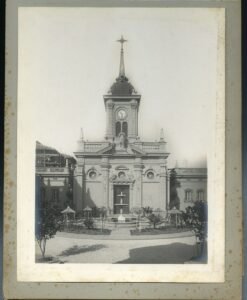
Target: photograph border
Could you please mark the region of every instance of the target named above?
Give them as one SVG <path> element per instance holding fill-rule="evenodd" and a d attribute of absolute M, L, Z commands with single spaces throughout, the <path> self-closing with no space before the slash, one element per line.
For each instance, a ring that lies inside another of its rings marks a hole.
<path fill-rule="evenodd" d="M 11 4 L 7 3 L 7 24 L 6 67 L 6 84 L 5 151 L 5 200 L 4 249 L 4 285 L 5 297 L 10 298 L 47 298 L 51 297 L 62 298 L 71 294 L 71 298 L 124 298 L 141 298 L 188 299 L 196 299 L 222 296 L 225 299 L 230 299 L 230 295 L 237 296 L 241 291 L 241 284 L 240 280 L 242 272 L 241 247 L 242 226 L 241 179 L 241 118 L 240 43 L 240 1 L 211 2 L 203 1 L 197 1 L 196 7 L 226 7 L 227 14 L 226 23 L 226 38 L 228 42 L 226 49 L 226 122 L 226 221 L 226 283 L 215 284 L 155 283 L 75 283 L 21 283 L 16 281 L 16 220 L 16 193 L 16 151 L 17 125 L 16 114 L 17 110 L 16 99 L 17 92 L 16 88 L 17 84 L 17 41 L 13 38 L 17 32 L 16 23 L 14 26 L 18 6 L 34 6 L 32 1 L 13 1 Z M 195 7 L 195 2 L 185 1 L 171 2 L 165 1 L 153 2 L 135 1 L 131 2 L 119 1 L 114 1 L 114 6 L 127 7 L 131 6 L 166 7 Z M 42 6 L 55 6 L 59 1 L 48 1 L 49 5 L 43 1 Z M 90 6 L 102 6 L 102 2 L 90 1 Z M 86 6 L 87 1 L 76 2 L 78 6 Z M 109 1 L 104 1 L 105 6 L 112 6 Z M 69 1 L 69 6 L 73 6 L 73 1 Z M 36 2 L 35 7 L 41 5 Z M 234 218 L 234 222 L 227 221 Z M 173 291 L 176 284 L 176 292 Z M 32 289 L 28 290 L 32 285 Z"/>

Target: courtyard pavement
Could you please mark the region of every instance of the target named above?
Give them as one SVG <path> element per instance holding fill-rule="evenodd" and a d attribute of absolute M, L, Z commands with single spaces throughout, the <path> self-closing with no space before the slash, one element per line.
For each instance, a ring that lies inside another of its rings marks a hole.
<path fill-rule="evenodd" d="M 195 237 L 191 235 L 165 239 L 160 237 L 159 238 L 145 239 L 110 239 L 102 238 L 102 236 L 97 238 L 87 238 L 83 235 L 64 233 L 60 233 L 53 238 L 47 241 L 46 252 L 47 257 L 53 257 L 53 262 L 70 263 L 151 263 L 172 263 L 172 264 L 188 262 L 191 258 L 196 256 L 196 252 Z M 38 246 L 36 245 L 37 260 L 41 257 Z"/>

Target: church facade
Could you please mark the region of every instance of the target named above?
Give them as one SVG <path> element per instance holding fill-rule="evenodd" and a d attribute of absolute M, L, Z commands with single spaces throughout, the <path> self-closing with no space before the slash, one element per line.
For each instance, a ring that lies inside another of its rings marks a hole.
<path fill-rule="evenodd" d="M 106 207 L 109 214 L 129 214 L 134 207 L 147 207 L 158 208 L 165 211 L 169 208 L 169 203 L 170 193 L 169 172 L 167 168 L 167 161 L 169 154 L 167 151 L 163 130 L 161 129 L 159 142 L 152 141 L 146 142 L 142 141 L 138 135 L 138 120 L 139 108 L 141 104 L 141 95 L 137 93 L 125 74 L 123 44 L 126 41 L 122 38 L 118 41 L 121 43 L 120 64 L 119 75 L 107 94 L 103 96 L 107 120 L 105 137 L 101 142 L 85 141 L 82 133 L 78 143 L 78 148 L 74 153 L 77 163 L 74 173 L 73 193 L 74 197 L 74 205 L 76 210 L 80 211 L 87 207 Z"/>
<path fill-rule="evenodd" d="M 181 210 L 185 210 L 187 206 L 192 206 L 196 200 L 207 201 L 207 168 L 200 168 L 176 167 L 168 170 L 167 163 L 169 156 L 162 128 L 159 141 L 142 141 L 138 134 L 138 122 L 139 108 L 141 104 L 141 95 L 137 93 L 125 74 L 123 44 L 125 40 L 121 38 L 120 68 L 119 75 L 107 94 L 103 96 L 102 106 L 104 103 L 107 119 L 105 136 L 101 142 L 85 141 L 82 132 L 78 144 L 77 149 L 74 153 L 76 160 L 70 156 L 60 153 L 55 149 L 37 142 L 36 147 L 36 198 L 50 202 L 53 206 L 63 210 L 69 205 L 78 213 L 82 213 L 86 207 L 95 208 L 105 207 L 109 215 L 122 215 L 131 213 L 133 208 L 150 207 L 164 212 L 175 207 Z"/>

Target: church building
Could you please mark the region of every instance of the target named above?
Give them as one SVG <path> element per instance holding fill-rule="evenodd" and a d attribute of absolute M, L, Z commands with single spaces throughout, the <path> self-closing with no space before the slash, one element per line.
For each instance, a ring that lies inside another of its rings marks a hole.
<path fill-rule="evenodd" d="M 121 45 L 119 74 L 109 91 L 103 98 L 102 105 L 104 104 L 107 118 L 106 133 L 101 142 L 85 141 L 82 132 L 78 144 L 78 148 L 74 153 L 77 163 L 74 173 L 73 192 L 74 199 L 73 201 L 76 211 L 80 211 L 87 207 L 106 207 L 109 214 L 129 214 L 134 207 L 147 207 L 158 208 L 165 211 L 169 208 L 169 173 L 167 167 L 167 160 L 169 155 L 164 137 L 163 129 L 161 129 L 160 138 L 158 142 L 152 141 L 146 142 L 142 141 L 138 134 L 138 120 L 139 108 L 141 104 L 141 96 L 129 81 L 125 74 L 123 43 L 127 41 L 122 38 L 119 41 Z"/>

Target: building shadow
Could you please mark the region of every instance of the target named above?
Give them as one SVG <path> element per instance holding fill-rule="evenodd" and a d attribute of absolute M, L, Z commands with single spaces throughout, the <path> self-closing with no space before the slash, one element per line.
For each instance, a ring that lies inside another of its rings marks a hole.
<path fill-rule="evenodd" d="M 65 250 L 61 252 L 58 256 L 68 256 L 75 255 L 83 253 L 95 251 L 99 250 L 103 248 L 106 248 L 106 246 L 102 244 L 95 244 L 97 245 L 87 246 L 82 246 L 80 247 L 76 245 Z"/>
<path fill-rule="evenodd" d="M 74 179 L 73 186 L 73 206 L 77 213 L 83 213 L 83 209 L 87 206 L 88 206 L 91 208 L 96 207 L 96 205 L 93 199 L 92 198 L 91 193 L 89 188 L 88 187 L 86 191 L 85 188 L 85 182 L 83 182 L 83 187 L 79 185 L 77 181 L 75 180 Z M 81 201 L 78 201 L 79 200 Z"/>
<path fill-rule="evenodd" d="M 208 263 L 204 260 L 200 260 L 197 254 L 197 250 L 196 245 L 189 245 L 182 243 L 172 243 L 174 244 L 166 245 L 154 246 L 131 249 L 129 252 L 129 258 L 116 263 L 133 264 L 181 264 L 186 263 L 197 257 L 197 261 L 194 261 L 194 263 Z"/>
<path fill-rule="evenodd" d="M 91 193 L 89 188 L 87 188 L 87 190 L 85 194 L 85 204 L 84 202 L 85 207 L 88 206 L 91 208 L 96 207 L 96 205 L 93 199 L 92 198 Z"/>

